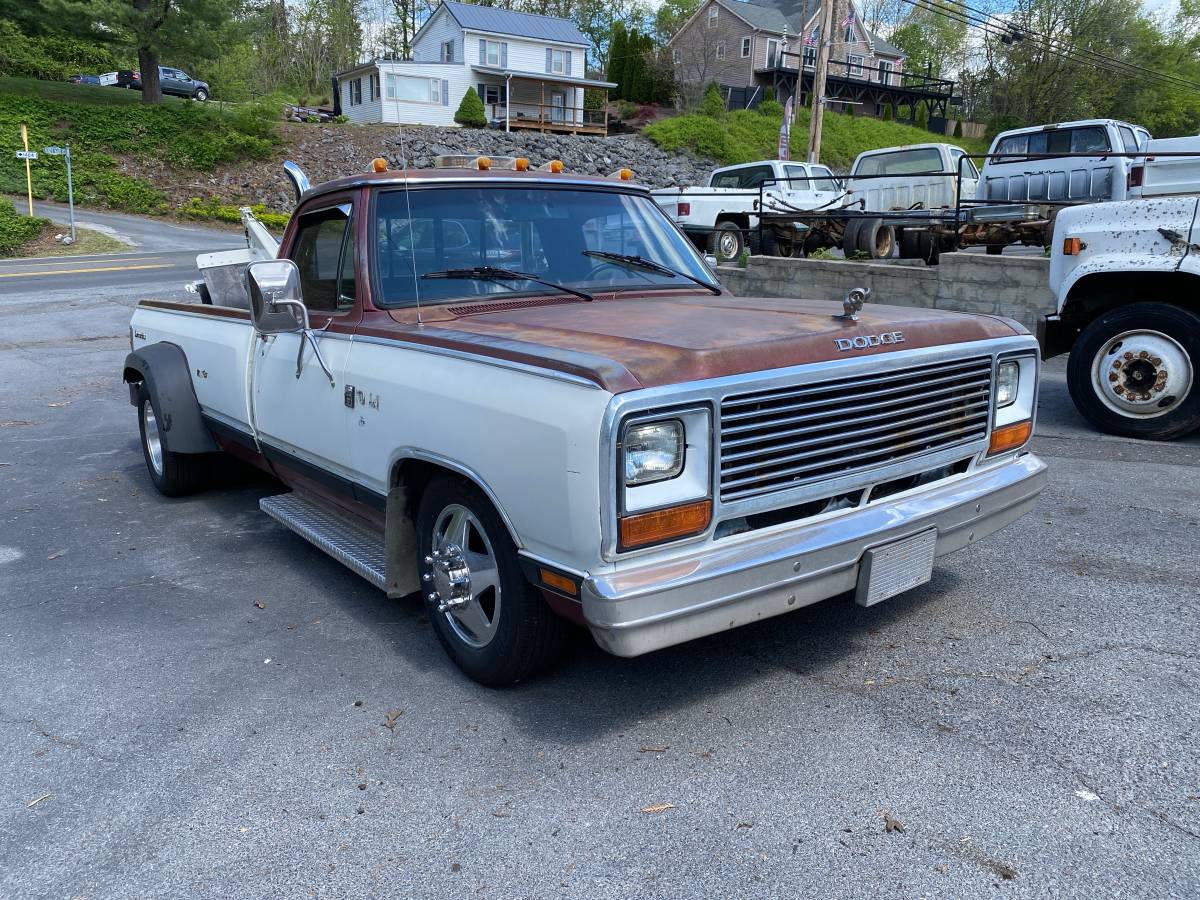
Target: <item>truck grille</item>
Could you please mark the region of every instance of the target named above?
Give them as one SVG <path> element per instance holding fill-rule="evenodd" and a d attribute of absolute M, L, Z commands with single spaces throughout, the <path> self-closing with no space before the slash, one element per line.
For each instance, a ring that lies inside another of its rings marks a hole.
<path fill-rule="evenodd" d="M 721 500 L 731 501 L 796 487 L 810 482 L 857 473 L 983 439 L 987 433 L 990 403 L 992 362 L 988 356 L 922 365 L 872 375 L 839 378 L 815 384 L 758 391 L 727 397 L 721 403 Z"/>

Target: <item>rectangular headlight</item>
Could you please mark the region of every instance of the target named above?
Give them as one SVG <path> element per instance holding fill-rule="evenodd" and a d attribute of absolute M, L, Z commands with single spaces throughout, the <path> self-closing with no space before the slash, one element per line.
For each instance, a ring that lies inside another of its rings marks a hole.
<path fill-rule="evenodd" d="M 996 409 L 1000 409 L 1009 406 L 1015 402 L 1018 396 L 1020 371 L 1018 362 L 1014 360 L 1009 360 L 1000 363 L 998 367 L 995 400 Z"/>
<path fill-rule="evenodd" d="M 665 421 L 634 424 L 626 430 L 623 443 L 625 482 L 628 487 L 673 479 L 683 471 L 685 454 L 684 425 L 677 419 Z"/>

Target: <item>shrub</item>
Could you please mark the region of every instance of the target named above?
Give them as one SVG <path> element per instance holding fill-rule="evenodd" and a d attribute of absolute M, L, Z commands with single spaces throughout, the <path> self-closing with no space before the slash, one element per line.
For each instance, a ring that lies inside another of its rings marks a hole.
<path fill-rule="evenodd" d="M 757 109 L 759 114 L 776 118 L 782 118 L 784 111 L 784 106 L 774 99 L 764 99 Z"/>
<path fill-rule="evenodd" d="M 963 138 L 963 131 L 962 120 L 957 120 L 953 132 L 953 138 Z"/>
<path fill-rule="evenodd" d="M 16 24 L 8 20 L 0 19 L 0 75 L 28 76 L 51 81 L 64 81 L 68 75 L 80 73 L 95 73 L 130 67 L 121 57 L 102 45 L 73 37 L 51 35 L 35 37 L 25 35 Z"/>
<path fill-rule="evenodd" d="M 223 204 L 216 198 L 191 198 L 188 203 L 178 209 L 180 214 L 188 218 L 217 220 L 237 224 L 241 224 L 240 207 Z M 271 211 L 261 204 L 250 207 L 257 219 L 270 229 L 283 230 L 289 221 L 290 215 Z"/>
<path fill-rule="evenodd" d="M 922 130 L 928 130 L 928 113 L 926 105 L 922 103 L 918 106 L 916 116 L 916 127 Z"/>
<path fill-rule="evenodd" d="M 893 115 L 892 106 L 889 104 L 884 106 L 883 112 L 881 118 L 884 121 L 892 121 L 894 117 Z"/>
<path fill-rule="evenodd" d="M 717 84 L 714 82 L 707 85 L 698 110 L 700 115 L 715 119 L 720 119 L 724 117 L 726 111 L 724 99 Z"/>
<path fill-rule="evenodd" d="M 474 87 L 470 87 L 466 91 L 458 108 L 453 118 L 456 123 L 465 126 L 482 128 L 487 126 L 487 120 L 482 100 Z"/>
<path fill-rule="evenodd" d="M 43 229 L 50 224 L 49 220 L 19 215 L 13 203 L 0 197 L 0 256 L 9 256 L 40 235 Z"/>

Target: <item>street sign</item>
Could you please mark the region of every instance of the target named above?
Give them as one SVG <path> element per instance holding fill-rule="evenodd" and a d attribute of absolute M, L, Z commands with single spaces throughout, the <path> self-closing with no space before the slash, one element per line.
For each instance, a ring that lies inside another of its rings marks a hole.
<path fill-rule="evenodd" d="M 34 160 L 38 159 L 38 154 L 36 151 L 20 150 L 15 153 L 17 159 L 30 160 Z"/>
<path fill-rule="evenodd" d="M 49 147 L 44 147 L 42 152 L 47 155 L 58 156 L 64 155 L 67 151 L 62 147 L 53 146 Z"/>

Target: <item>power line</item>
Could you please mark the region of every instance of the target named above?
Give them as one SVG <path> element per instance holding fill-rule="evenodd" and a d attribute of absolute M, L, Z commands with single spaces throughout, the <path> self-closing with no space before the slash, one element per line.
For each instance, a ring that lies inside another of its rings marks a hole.
<path fill-rule="evenodd" d="M 1130 77 L 1142 76 L 1155 80 L 1164 85 L 1200 92 L 1200 85 L 1175 76 L 1149 69 L 1092 51 L 1074 47 L 1060 39 L 1047 37 L 1028 30 L 1018 30 L 1010 24 L 998 19 L 993 20 L 989 14 L 980 14 L 987 17 L 982 19 L 961 11 L 935 6 L 927 0 L 902 0 L 912 6 L 942 16 L 952 21 L 982 30 L 985 34 L 1002 40 L 1015 34 L 1024 39 L 1027 34 L 1033 35 L 1047 53 L 1076 64 L 1102 67 Z M 959 4 L 974 12 L 974 10 L 964 4 Z"/>

